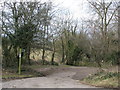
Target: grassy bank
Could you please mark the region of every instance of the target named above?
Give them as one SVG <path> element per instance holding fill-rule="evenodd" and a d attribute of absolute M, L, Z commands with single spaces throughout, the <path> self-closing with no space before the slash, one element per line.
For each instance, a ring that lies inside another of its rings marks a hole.
<path fill-rule="evenodd" d="M 117 72 L 109 72 L 101 71 L 103 72 L 99 72 L 93 75 L 91 75 L 81 81 L 82 83 L 96 86 L 100 87 L 111 88 L 118 88 L 119 82 L 118 84 L 118 79 L 120 75 L 120 71 L 119 73 Z"/>
<path fill-rule="evenodd" d="M 18 69 L 16 68 L 6 68 L 2 69 L 2 76 L 1 76 L 3 81 L 7 81 L 17 79 L 29 78 L 34 77 L 40 77 L 45 76 L 44 72 L 38 70 L 48 68 L 58 67 L 60 66 L 52 65 L 45 65 L 33 64 L 35 65 L 30 65 L 22 66 L 21 70 L 21 74 L 19 76 L 18 71 Z"/>
<path fill-rule="evenodd" d="M 45 60 L 44 63 L 46 65 L 42 65 L 43 63 L 43 61 L 41 60 L 36 60 L 38 61 L 32 60 L 31 61 L 31 65 L 22 65 L 21 68 L 21 73 L 19 76 L 18 71 L 18 67 L 8 67 L 10 68 L 3 67 L 2 71 L 2 75 L 0 77 L 2 77 L 2 80 L 5 81 L 17 79 L 29 78 L 33 77 L 46 76 L 42 73 L 44 72 L 40 72 L 35 69 L 50 68 L 51 68 L 56 66 L 57 68 L 58 64 L 58 63 L 54 61 L 54 63 L 53 61 L 54 65 L 51 65 L 51 61 L 49 61 Z"/>
<path fill-rule="evenodd" d="M 39 77 L 43 76 L 42 73 L 38 72 L 33 69 L 32 69 L 29 67 L 24 67 L 22 68 L 22 72 L 19 76 L 18 71 L 18 70 L 14 68 L 10 68 L 2 69 L 2 80 L 5 81 L 17 79 L 29 78 L 33 77 L 37 77 L 41 76 Z"/>

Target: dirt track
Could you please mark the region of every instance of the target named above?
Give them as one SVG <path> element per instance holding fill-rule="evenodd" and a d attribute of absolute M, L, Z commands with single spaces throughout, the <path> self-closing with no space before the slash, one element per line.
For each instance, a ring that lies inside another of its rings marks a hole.
<path fill-rule="evenodd" d="M 5 88 L 95 88 L 95 87 L 87 85 L 81 84 L 79 80 L 80 80 L 89 75 L 90 74 L 96 73 L 98 69 L 94 68 L 86 67 L 60 67 L 58 68 L 51 68 L 37 69 L 37 71 L 39 71 L 46 75 L 45 77 L 28 78 L 26 79 L 15 80 L 2 83 L 2 87 Z"/>

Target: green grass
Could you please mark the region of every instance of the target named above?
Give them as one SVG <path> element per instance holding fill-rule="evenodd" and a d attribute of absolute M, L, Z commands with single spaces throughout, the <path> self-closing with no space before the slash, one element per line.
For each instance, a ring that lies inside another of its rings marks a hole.
<path fill-rule="evenodd" d="M 97 63 L 95 62 L 82 61 L 80 61 L 79 64 L 79 66 L 83 66 L 92 67 L 98 67 Z"/>
<path fill-rule="evenodd" d="M 83 83 L 85 83 L 91 85 L 103 87 L 110 88 L 118 88 L 118 78 L 120 75 L 120 71 L 119 73 L 117 72 L 99 72 L 86 78 L 81 81 Z"/>
<path fill-rule="evenodd" d="M 11 75 L 4 75 L 1 77 L 5 79 L 12 78 L 25 78 L 30 77 L 34 77 L 34 75 L 20 75 L 15 74 Z"/>
<path fill-rule="evenodd" d="M 32 66 L 27 66 L 27 67 L 32 69 L 43 68 L 48 68 L 53 67 L 57 67 L 59 66 L 51 65 L 30 65 Z"/>
<path fill-rule="evenodd" d="M 36 71 L 29 67 L 22 67 L 22 71 L 20 75 L 19 76 L 18 71 L 15 67 L 14 69 L 12 68 L 7 69 L 9 68 L 5 69 L 3 69 L 2 72 L 2 76 L 1 75 L 0 77 L 2 77 L 2 79 L 5 80 L 20 79 L 25 78 L 36 77 L 43 76 L 42 73 Z"/>
<path fill-rule="evenodd" d="M 3 80 L 8 80 L 17 79 L 28 78 L 35 77 L 44 76 L 43 73 L 36 71 L 36 69 L 45 68 L 59 67 L 60 66 L 50 65 L 29 65 L 25 66 L 22 66 L 21 73 L 21 75 L 18 74 L 18 72 L 17 68 L 7 68 L 2 70 L 2 76 L 0 76 Z"/>

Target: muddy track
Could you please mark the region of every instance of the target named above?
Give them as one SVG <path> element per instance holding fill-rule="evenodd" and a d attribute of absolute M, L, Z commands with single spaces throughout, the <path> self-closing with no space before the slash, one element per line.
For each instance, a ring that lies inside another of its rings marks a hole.
<path fill-rule="evenodd" d="M 49 68 L 35 69 L 40 72 L 41 72 L 46 76 L 44 77 L 39 77 L 31 78 L 16 80 L 9 81 L 7 82 L 3 82 L 2 85 L 3 88 L 97 88 L 92 86 L 81 84 L 79 80 L 83 79 L 84 78 L 90 74 L 96 73 L 98 69 L 97 68 L 87 67 L 56 67 L 54 68 Z"/>

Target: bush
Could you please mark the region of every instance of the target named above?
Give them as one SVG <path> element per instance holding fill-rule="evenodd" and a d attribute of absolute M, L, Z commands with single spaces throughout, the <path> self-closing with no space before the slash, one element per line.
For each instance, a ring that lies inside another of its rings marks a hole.
<path fill-rule="evenodd" d="M 86 83 L 91 85 L 100 86 L 98 87 L 102 86 L 101 87 L 113 88 L 117 88 L 118 86 L 118 78 L 120 75 L 120 73 L 116 72 L 109 72 L 101 71 L 103 72 L 99 72 L 93 75 L 86 77 L 88 78 L 83 79 L 83 81 L 81 82 Z"/>
<path fill-rule="evenodd" d="M 107 60 L 109 63 L 110 61 L 112 65 L 116 65 L 120 62 L 118 60 L 119 52 L 115 52 L 111 53 L 111 54 L 107 56 Z"/>
<path fill-rule="evenodd" d="M 53 61 L 53 65 L 54 65 L 58 66 L 59 64 L 57 62 Z"/>
<path fill-rule="evenodd" d="M 43 65 L 43 60 L 39 60 L 35 61 L 31 60 L 31 64 L 33 65 L 37 65 L 35 64 L 39 65 Z M 51 61 L 44 60 L 44 65 L 51 65 Z M 53 61 L 53 65 L 54 65 L 58 66 L 59 64 L 57 62 Z"/>

